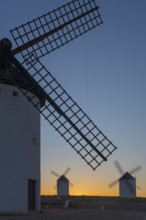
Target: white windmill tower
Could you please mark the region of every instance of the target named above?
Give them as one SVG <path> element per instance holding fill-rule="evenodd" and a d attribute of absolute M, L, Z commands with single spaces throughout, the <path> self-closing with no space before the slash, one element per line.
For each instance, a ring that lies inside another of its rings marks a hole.
<path fill-rule="evenodd" d="M 125 198 L 136 198 L 136 188 L 141 188 L 137 186 L 136 185 L 136 178 L 131 175 L 141 170 L 142 169 L 141 166 L 137 166 L 128 172 L 124 172 L 124 171 L 119 162 L 117 161 L 115 161 L 114 164 L 120 174 L 121 175 L 122 175 L 121 177 L 109 184 L 109 187 L 112 187 L 119 182 L 119 196 Z"/>
<path fill-rule="evenodd" d="M 57 181 L 57 196 L 68 196 L 69 194 L 69 185 L 73 186 L 73 185 L 66 177 L 66 176 L 70 170 L 72 168 L 68 167 L 62 175 L 60 175 L 54 171 L 52 171 L 50 172 L 58 178 Z"/>
<path fill-rule="evenodd" d="M 22 86 L 25 92 L 31 84 L 31 82 L 29 82 L 27 87 L 27 79 L 20 75 L 18 70 L 13 66 L 9 67 L 9 66 L 0 56 L 0 126 L 0 171 L 1 175 L 0 188 L 0 213 L 17 213 L 15 212 L 24 213 L 28 210 L 40 210 L 40 114 L 34 107 L 25 97 L 20 91 L 17 87 Z M 37 95 L 37 90 L 33 92 L 29 92 L 29 98 L 36 96 L 34 101 L 36 104 L 41 101 L 39 95 Z M 4 39 L 0 43 L 0 52 L 3 46 L 7 47 L 11 46 L 8 41 Z M 17 82 L 14 83 L 12 77 L 13 73 L 17 78 Z"/>
<path fill-rule="evenodd" d="M 10 31 L 17 47 L 12 50 L 12 45 L 9 39 L 5 38 L 0 41 L 0 101 L 1 105 L 0 112 L 0 170 L 1 175 L 0 196 L 0 213 L 4 212 L 9 213 L 25 213 L 29 210 L 40 210 L 40 112 L 44 117 L 89 166 L 94 170 L 111 155 L 113 151 L 117 149 L 112 143 L 92 121 L 63 88 L 40 61 L 41 58 L 73 40 L 103 23 L 102 22 L 98 7 L 95 0 L 74 0 L 54 10 L 28 22 Z M 90 133 L 90 141 L 88 137 Z M 20 57 L 21 63 L 18 60 Z"/>

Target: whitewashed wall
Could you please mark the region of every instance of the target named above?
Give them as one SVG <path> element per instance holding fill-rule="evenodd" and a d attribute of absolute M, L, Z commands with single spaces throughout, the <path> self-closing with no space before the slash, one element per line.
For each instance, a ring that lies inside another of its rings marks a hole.
<path fill-rule="evenodd" d="M 119 191 L 120 197 L 129 198 L 136 198 L 136 182 L 134 178 L 132 179 L 133 178 L 129 179 L 128 180 L 128 185 L 126 181 L 123 180 L 125 179 L 121 179 L 119 183 Z"/>
<path fill-rule="evenodd" d="M 65 196 L 69 195 L 69 183 L 68 179 L 64 179 L 60 177 L 57 181 L 57 195 L 60 196 Z"/>
<path fill-rule="evenodd" d="M 36 180 L 36 210 L 40 210 L 40 116 L 38 111 L 34 107 L 23 95 L 18 89 L 12 86 L 0 84 L 0 177 L 0 213 L 4 212 L 9 213 L 27 213 L 28 209 L 28 179 Z"/>

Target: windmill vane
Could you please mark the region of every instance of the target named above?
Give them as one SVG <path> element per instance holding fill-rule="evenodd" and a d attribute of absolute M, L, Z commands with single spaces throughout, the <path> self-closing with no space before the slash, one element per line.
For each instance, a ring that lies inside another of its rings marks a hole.
<path fill-rule="evenodd" d="M 72 186 L 73 186 L 73 183 L 70 182 L 66 177 L 66 176 L 70 170 L 72 168 L 68 167 L 67 168 L 62 175 L 60 175 L 54 171 L 51 171 L 52 174 L 58 178 L 57 180 L 57 195 L 59 196 L 63 196 L 61 195 L 65 196 L 68 196 L 69 194 L 69 185 Z M 54 187 L 55 189 L 56 187 L 56 186 Z"/>
<path fill-rule="evenodd" d="M 99 12 L 99 8 L 96 4 L 95 0 L 74 0 L 59 8 L 37 18 L 10 31 L 16 43 L 16 49 L 11 50 L 11 42 L 7 39 L 2 40 L 0 43 L 0 55 L 2 54 L 6 56 L 0 56 L 0 69 L 8 69 L 8 77 L 4 74 L 1 75 L 1 81 L 15 86 L 21 90 L 21 91 L 34 106 L 55 129 L 62 136 L 90 167 L 94 170 L 112 154 L 117 148 L 92 121 L 87 115 L 71 97 L 39 60 L 40 58 L 61 47 L 78 37 L 103 23 Z M 24 60 L 21 64 L 14 55 L 21 54 Z M 39 101 L 35 101 L 37 97 Z"/>
<path fill-rule="evenodd" d="M 90 0 L 86 1 L 80 0 L 75 0 L 59 8 L 41 16 L 14 29 L 10 31 L 16 43 L 17 48 L 13 50 L 13 54 L 17 54 L 17 53 L 21 52 L 23 57 L 24 57 L 33 52 L 37 58 L 39 58 L 59 48 L 69 42 L 75 39 L 79 36 L 94 28 L 102 23 L 101 17 L 99 13 L 98 8 L 96 5 L 95 0 Z"/>
<path fill-rule="evenodd" d="M 96 126 L 90 119 L 76 103 L 68 94 L 51 74 L 41 63 L 39 60 L 35 65 L 29 66 L 30 73 L 33 73 L 32 77 L 34 78 L 43 90 L 40 94 L 43 93 L 43 98 L 44 96 L 46 101 L 44 105 L 40 110 L 40 106 L 35 104 L 35 95 L 31 97 L 30 101 L 32 102 L 45 118 L 64 138 L 76 151 L 87 163 L 89 165 L 95 170 L 102 162 L 108 160 L 106 159 L 116 148 L 107 138 Z M 20 88 L 26 97 L 32 91 L 27 91 Z M 36 90 L 35 86 L 33 86 L 32 90 Z M 90 132 L 90 140 L 87 138 Z"/>
<path fill-rule="evenodd" d="M 109 184 L 109 187 L 113 187 L 115 185 L 119 182 L 119 191 L 120 197 L 133 198 L 137 197 L 136 196 L 136 188 L 140 189 L 140 187 L 136 186 L 136 178 L 133 177 L 132 174 L 141 170 L 142 169 L 141 166 L 137 166 L 130 171 L 128 172 L 124 172 L 123 168 L 122 167 L 118 161 L 114 161 L 114 164 L 116 168 L 120 174 L 121 176 L 122 174 L 122 176 Z"/>

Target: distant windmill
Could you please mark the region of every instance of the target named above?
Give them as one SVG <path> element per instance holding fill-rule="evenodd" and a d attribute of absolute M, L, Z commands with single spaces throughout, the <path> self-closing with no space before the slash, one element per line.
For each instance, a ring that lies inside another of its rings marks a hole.
<path fill-rule="evenodd" d="M 115 161 L 114 164 L 118 171 L 122 176 L 111 183 L 110 182 L 109 187 L 112 187 L 119 182 L 119 195 L 120 197 L 131 198 L 135 198 L 136 196 L 136 188 L 141 188 L 137 186 L 136 185 L 136 178 L 131 175 L 141 170 L 142 169 L 141 166 L 137 166 L 128 172 L 124 172 L 124 171 L 119 162 L 117 161 Z"/>
<path fill-rule="evenodd" d="M 62 175 L 60 175 L 54 171 L 51 171 L 52 174 L 58 178 L 57 181 L 57 195 L 60 196 L 65 196 L 69 195 L 69 185 L 73 186 L 73 183 L 70 182 L 66 177 L 66 176 L 70 170 L 72 168 L 68 167 L 64 172 Z"/>

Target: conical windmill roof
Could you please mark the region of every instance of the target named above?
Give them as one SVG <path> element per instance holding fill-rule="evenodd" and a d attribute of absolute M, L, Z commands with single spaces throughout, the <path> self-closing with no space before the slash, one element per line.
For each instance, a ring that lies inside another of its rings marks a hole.
<path fill-rule="evenodd" d="M 61 181 L 68 182 L 70 181 L 63 175 L 59 177 L 57 181 Z"/>
<path fill-rule="evenodd" d="M 134 177 L 128 172 L 126 172 L 119 180 L 119 181 L 125 179 L 135 179 L 135 177 Z"/>

